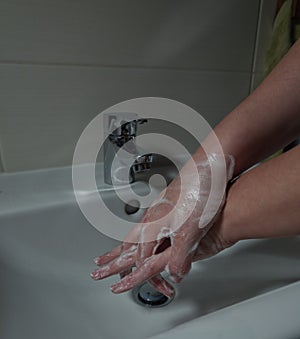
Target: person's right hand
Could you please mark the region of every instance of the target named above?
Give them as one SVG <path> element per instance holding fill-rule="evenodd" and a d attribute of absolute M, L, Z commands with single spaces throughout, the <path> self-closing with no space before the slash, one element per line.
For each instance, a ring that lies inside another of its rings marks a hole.
<path fill-rule="evenodd" d="M 137 246 L 131 243 L 124 243 L 111 251 L 99 257 L 95 258 L 95 263 L 102 268 L 92 272 L 92 278 L 96 280 L 100 280 L 115 274 L 122 274 L 124 271 L 131 274 L 125 275 L 122 280 L 115 284 L 112 288 L 113 293 L 123 293 L 148 280 L 154 279 L 154 286 L 162 293 L 170 297 L 174 294 L 174 288 L 168 282 L 159 280 L 159 274 L 164 270 L 171 258 L 172 250 L 169 244 L 165 244 L 166 248 L 162 247 L 161 252 L 151 256 L 146 263 L 140 266 L 131 273 L 132 268 L 136 266 L 137 259 L 138 255 Z M 213 256 L 225 249 L 232 246 L 236 241 L 232 233 L 232 229 L 227 228 L 220 217 L 201 240 L 194 252 L 192 260 L 194 262 Z"/>
<path fill-rule="evenodd" d="M 129 289 L 139 283 L 141 279 L 148 280 L 156 289 L 169 296 L 172 292 L 172 286 L 158 273 L 166 269 L 174 282 L 178 283 L 189 271 L 194 257 L 200 255 L 198 249 L 200 241 L 208 233 L 223 205 L 224 201 L 226 182 L 222 174 L 227 176 L 228 181 L 232 175 L 234 162 L 232 157 L 226 156 L 226 167 L 227 171 L 223 172 L 225 163 L 223 155 L 209 154 L 208 156 L 197 161 L 195 167 L 190 162 L 184 167 L 180 174 L 155 201 L 145 213 L 142 219 L 132 230 L 126 238 L 123 244 L 107 254 L 96 259 L 97 265 L 104 265 L 101 269 L 92 273 L 92 278 L 97 280 L 113 274 L 120 273 L 124 278 L 112 287 L 113 292 L 119 293 Z M 208 236 L 203 243 L 202 255 L 207 255 L 208 245 L 210 239 L 212 252 L 216 246 Z M 212 174 L 214 170 L 216 190 L 212 190 Z M 132 273 L 128 272 L 134 266 L 138 268 Z"/>

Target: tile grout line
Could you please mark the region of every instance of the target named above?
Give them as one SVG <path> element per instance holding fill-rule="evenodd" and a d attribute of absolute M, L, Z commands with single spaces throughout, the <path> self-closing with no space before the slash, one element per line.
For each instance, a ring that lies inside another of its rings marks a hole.
<path fill-rule="evenodd" d="M 250 72 L 246 70 L 240 70 L 224 69 L 220 68 L 216 69 L 211 68 L 205 69 L 200 68 L 178 67 L 149 66 L 137 65 L 122 65 L 88 64 L 67 63 L 51 62 L 38 62 L 28 61 L 0 60 L 0 66 L 15 66 L 46 67 L 68 67 L 73 68 L 71 67 L 86 68 L 97 68 L 110 69 L 114 68 L 119 69 L 149 70 L 160 71 L 167 71 L 190 72 L 211 72 L 234 73 L 240 73 L 245 74 Z"/>

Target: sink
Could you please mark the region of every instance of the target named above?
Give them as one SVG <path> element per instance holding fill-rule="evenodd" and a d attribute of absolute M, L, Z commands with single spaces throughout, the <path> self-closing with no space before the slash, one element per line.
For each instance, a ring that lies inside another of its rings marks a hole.
<path fill-rule="evenodd" d="M 93 258 L 120 243 L 99 232 L 85 219 L 76 203 L 72 189 L 71 168 L 66 168 L 0 175 L 0 226 L 0 268 L 1 272 L 0 291 L 0 337 L 6 339 L 63 339 L 67 338 L 78 339 L 142 339 L 157 335 L 197 318 L 201 319 L 231 305 L 236 305 L 242 302 L 298 281 L 300 277 L 300 237 L 293 238 L 244 241 L 212 258 L 194 264 L 191 273 L 176 289 L 176 298 L 164 308 L 146 308 L 136 303 L 130 292 L 120 295 L 111 294 L 109 287 L 118 277 L 113 277 L 97 282 L 93 281 L 88 274 L 94 269 Z M 126 215 L 124 202 L 116 198 L 113 192 L 100 184 L 99 188 L 107 202 Z M 139 219 L 141 210 L 126 217 L 134 221 Z M 136 190 L 143 189 L 140 183 L 135 183 Z M 103 176 L 100 168 L 97 176 Z"/>

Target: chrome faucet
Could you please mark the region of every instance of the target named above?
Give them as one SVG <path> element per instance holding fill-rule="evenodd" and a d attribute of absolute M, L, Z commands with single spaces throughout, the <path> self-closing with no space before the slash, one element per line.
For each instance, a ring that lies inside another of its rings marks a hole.
<path fill-rule="evenodd" d="M 153 160 L 153 155 L 145 152 L 136 145 L 136 140 L 138 125 L 148 122 L 147 119 L 142 119 L 133 113 L 110 113 L 105 115 L 104 127 L 106 130 L 105 132 L 107 136 L 104 145 L 104 181 L 108 184 L 125 184 L 135 182 L 137 174 L 149 170 Z"/>

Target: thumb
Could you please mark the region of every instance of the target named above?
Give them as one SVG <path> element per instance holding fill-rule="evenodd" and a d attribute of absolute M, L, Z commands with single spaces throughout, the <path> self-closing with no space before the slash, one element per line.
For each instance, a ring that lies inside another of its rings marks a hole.
<path fill-rule="evenodd" d="M 175 234 L 172 241 L 171 254 L 168 265 L 168 272 L 170 276 L 170 279 L 174 281 L 175 283 L 179 283 L 190 270 L 193 259 L 194 253 L 194 249 L 198 248 L 198 241 L 190 235 L 188 235 L 184 232 L 180 232 Z"/>

